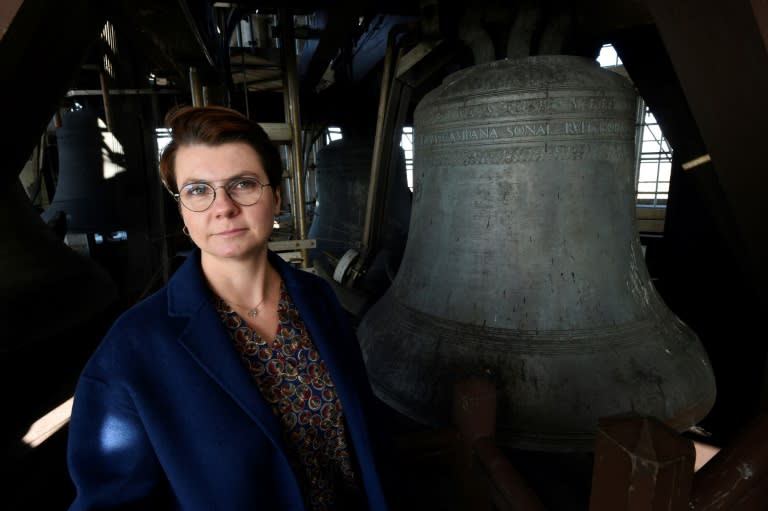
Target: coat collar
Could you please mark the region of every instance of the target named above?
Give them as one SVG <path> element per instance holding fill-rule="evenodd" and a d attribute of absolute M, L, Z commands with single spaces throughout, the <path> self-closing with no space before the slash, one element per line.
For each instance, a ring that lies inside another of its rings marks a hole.
<path fill-rule="evenodd" d="M 198 314 L 201 308 L 205 307 L 209 302 L 210 291 L 201 269 L 201 253 L 199 248 L 192 249 L 183 263 L 178 269 L 168 283 L 168 311 L 170 316 L 190 316 Z M 268 261 L 279 273 L 292 297 L 299 291 L 300 285 L 297 277 L 288 263 L 272 251 L 268 251 Z"/>

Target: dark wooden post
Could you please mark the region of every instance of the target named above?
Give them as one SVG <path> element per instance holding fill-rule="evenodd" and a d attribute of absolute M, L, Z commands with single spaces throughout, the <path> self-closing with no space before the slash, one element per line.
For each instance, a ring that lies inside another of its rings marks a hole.
<path fill-rule="evenodd" d="M 545 511 L 542 502 L 496 444 L 494 438 L 484 437 L 475 441 L 473 445 L 474 459 L 477 465 L 476 470 L 482 473 L 487 482 L 488 494 L 493 500 L 495 511 Z"/>
<path fill-rule="evenodd" d="M 457 487 L 461 501 L 460 509 L 472 511 L 545 511 L 542 503 L 497 445 L 495 439 L 496 417 L 496 388 L 492 383 L 482 380 L 465 380 L 454 385 L 453 419 L 460 436 L 459 446 L 457 452 L 456 472 L 459 483 Z"/>
<path fill-rule="evenodd" d="M 454 385 L 453 404 L 453 420 L 460 435 L 460 440 L 456 455 L 456 467 L 457 490 L 461 503 L 460 509 L 465 509 L 473 511 L 489 511 L 493 508 L 490 492 L 473 466 L 472 447 L 476 440 L 485 437 L 494 438 L 496 425 L 496 387 L 491 383 L 480 379 L 460 381 Z"/>
<path fill-rule="evenodd" d="M 590 504 L 590 511 L 687 511 L 694 472 L 695 452 L 693 443 L 655 418 L 632 415 L 606 417 L 599 421 L 596 443 Z"/>
<path fill-rule="evenodd" d="M 765 434 L 768 429 L 768 413 L 763 413 L 754 419 L 696 473 L 693 483 L 690 502 L 690 511 L 763 511 L 768 508 L 768 443 L 765 439 Z"/>

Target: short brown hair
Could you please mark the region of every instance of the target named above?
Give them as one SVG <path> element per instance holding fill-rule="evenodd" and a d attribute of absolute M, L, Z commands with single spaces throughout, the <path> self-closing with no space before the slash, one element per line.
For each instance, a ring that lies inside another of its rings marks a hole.
<path fill-rule="evenodd" d="M 219 106 L 206 106 L 202 107 L 182 106 L 169 111 L 165 119 L 166 127 L 170 129 L 171 140 L 162 152 L 159 163 L 160 176 L 166 188 L 173 193 L 179 192 L 175 177 L 175 156 L 180 146 L 202 144 L 214 146 L 234 142 L 243 142 L 252 147 L 259 157 L 269 180 L 269 185 L 274 189 L 279 189 L 280 179 L 282 175 L 282 161 L 276 147 L 270 140 L 263 128 L 236 110 Z"/>

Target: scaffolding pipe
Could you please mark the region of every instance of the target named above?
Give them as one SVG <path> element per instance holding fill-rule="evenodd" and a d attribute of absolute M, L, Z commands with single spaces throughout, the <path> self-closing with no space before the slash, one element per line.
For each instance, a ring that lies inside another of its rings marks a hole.
<path fill-rule="evenodd" d="M 198 107 L 203 106 L 202 89 L 197 68 L 195 67 L 189 67 L 189 76 L 192 105 L 194 107 Z"/>
<path fill-rule="evenodd" d="M 291 144 L 293 169 L 293 186 L 297 217 L 298 239 L 306 239 L 307 230 L 306 225 L 305 198 L 304 189 L 301 126 L 295 43 L 293 21 L 293 16 L 287 8 L 279 8 L 279 15 L 282 60 L 285 68 L 285 81 L 287 90 L 289 111 L 290 116 L 289 121 L 292 132 L 292 140 Z M 306 248 L 301 249 L 302 260 L 301 267 L 305 269 L 308 265 L 308 252 Z"/>

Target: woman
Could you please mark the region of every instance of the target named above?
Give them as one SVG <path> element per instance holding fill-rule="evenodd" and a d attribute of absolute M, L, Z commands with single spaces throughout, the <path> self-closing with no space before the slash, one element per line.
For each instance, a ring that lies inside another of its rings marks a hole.
<path fill-rule="evenodd" d="M 71 510 L 103 509 L 266 510 L 386 509 L 371 408 L 374 402 L 356 338 L 329 284 L 314 275 L 295 269 L 267 249 L 274 218 L 280 210 L 281 159 L 262 128 L 236 111 L 221 107 L 184 107 L 170 113 L 167 120 L 173 138 L 160 159 L 162 181 L 178 202 L 185 230 L 197 247 L 163 288 L 123 314 L 112 327 L 82 373 L 76 390 L 69 436 L 68 465 L 78 493 Z"/>

